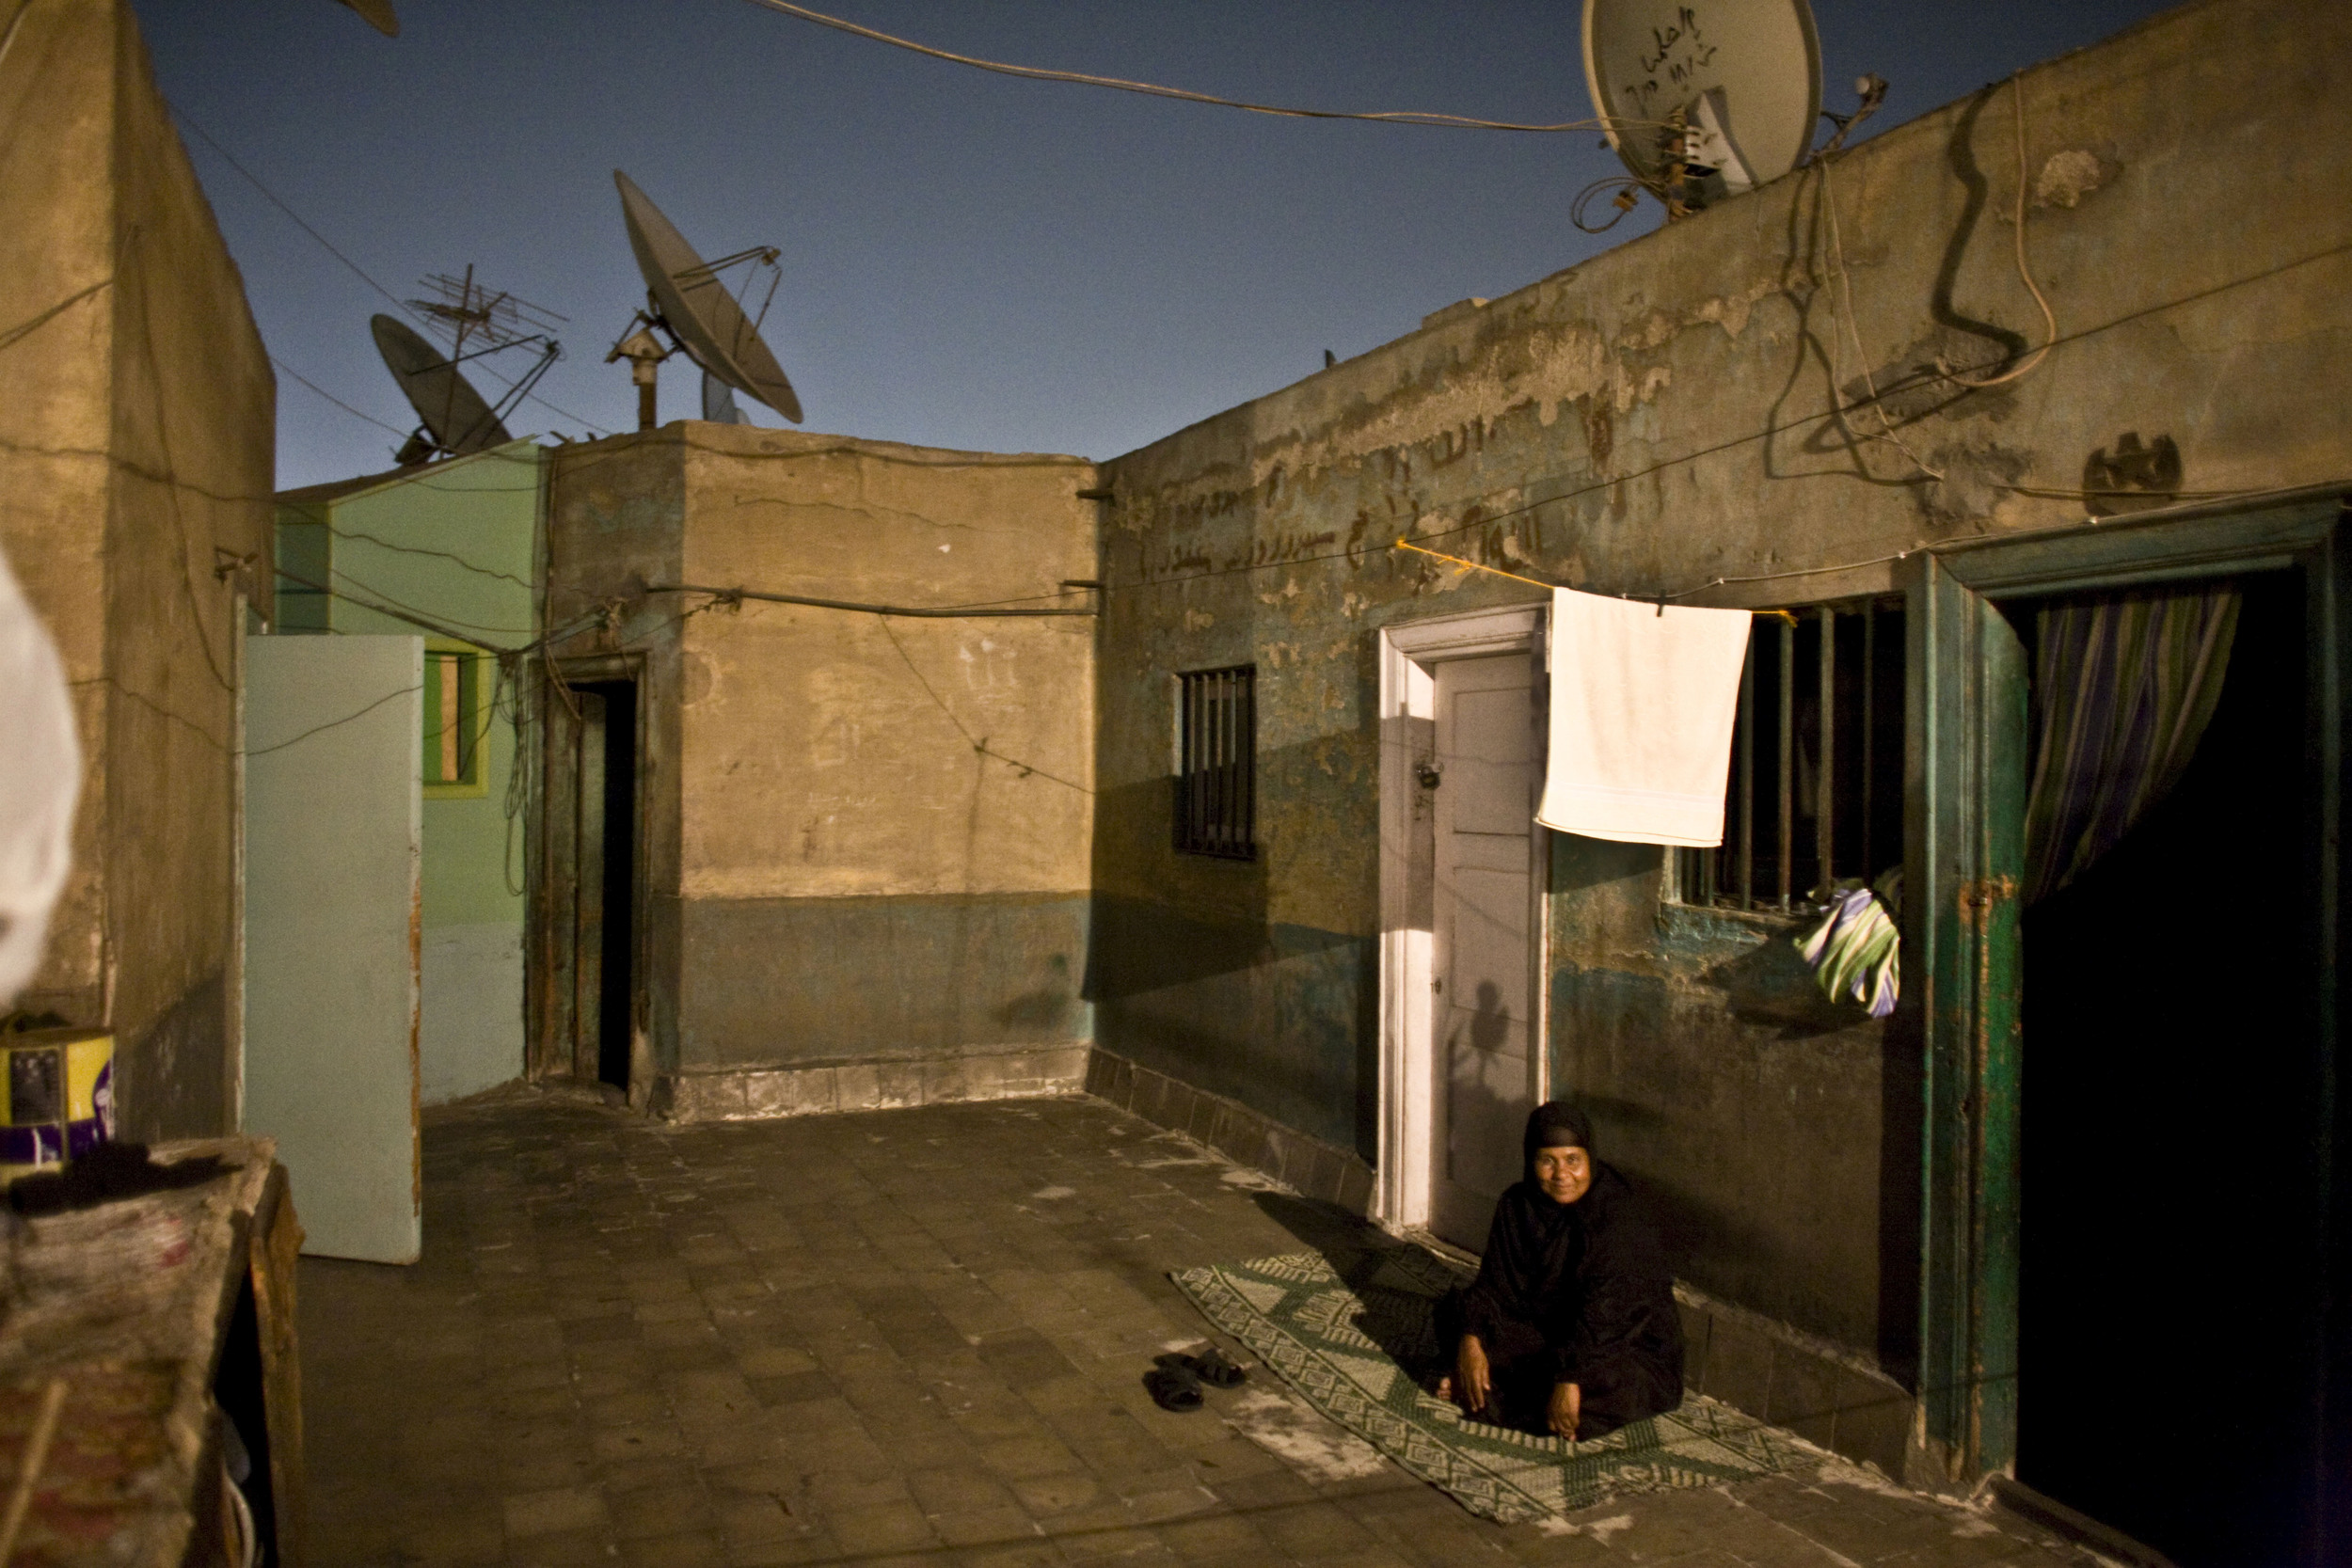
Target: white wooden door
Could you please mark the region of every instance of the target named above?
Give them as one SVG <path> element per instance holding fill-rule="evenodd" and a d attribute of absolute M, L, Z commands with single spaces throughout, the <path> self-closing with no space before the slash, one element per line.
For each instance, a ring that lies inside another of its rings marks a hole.
<path fill-rule="evenodd" d="M 1531 1053 L 1534 988 L 1532 941 L 1534 821 L 1541 770 L 1532 660 L 1525 652 L 1442 662 L 1435 670 L 1436 767 L 1433 925 L 1431 1227 L 1439 1237 L 1470 1248 L 1483 1247 L 1495 1199 L 1520 1175 L 1520 1141 L 1535 1079 Z"/>
<path fill-rule="evenodd" d="M 248 641 L 246 694 L 246 1130 L 278 1139 L 311 1253 L 384 1262 L 414 1262 L 421 1253 L 419 1077 L 421 796 L 422 640 L 416 637 L 272 636 Z"/>

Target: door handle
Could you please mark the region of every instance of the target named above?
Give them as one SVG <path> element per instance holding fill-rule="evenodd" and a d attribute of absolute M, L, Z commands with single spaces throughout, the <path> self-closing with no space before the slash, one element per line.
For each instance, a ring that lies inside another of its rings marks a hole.
<path fill-rule="evenodd" d="M 1441 784 L 1442 776 L 1441 770 L 1432 763 L 1424 761 L 1416 765 L 1416 779 L 1422 788 L 1428 789 L 1436 789 Z"/>

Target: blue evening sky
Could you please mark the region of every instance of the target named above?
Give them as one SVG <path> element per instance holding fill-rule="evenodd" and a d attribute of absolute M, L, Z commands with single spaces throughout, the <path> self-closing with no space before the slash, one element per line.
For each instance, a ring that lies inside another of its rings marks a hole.
<path fill-rule="evenodd" d="M 730 0 L 396 0 L 405 30 L 390 40 L 330 0 L 134 0 L 167 98 L 341 250 L 404 299 L 426 274 L 464 270 L 569 318 L 563 360 L 512 422 L 517 433 L 633 429 L 635 403 L 625 367 L 601 362 L 642 298 L 610 173 L 625 167 L 707 257 L 767 242 L 782 248 L 783 277 L 767 335 L 806 406 L 806 429 L 955 448 L 1116 455 L 1375 344 L 1462 296 L 1503 294 L 1655 225 L 1652 203 L 1604 238 L 1579 233 L 1567 214 L 1578 190 L 1618 166 L 1592 135 L 1533 135 L 1274 119 L 1081 87 L 1013 80 L 917 56 Z M 1311 107 L 1424 110 L 1544 122 L 1587 117 L 1576 0 L 834 0 L 818 8 L 962 53 Z M 2036 60 L 2098 40 L 2164 8 L 2140 0 L 1817 0 L 1827 108 L 1851 108 L 1854 76 L 1871 70 L 1894 84 L 1880 125 L 1900 123 Z M 273 356 L 348 404 L 404 431 L 413 419 L 373 349 L 366 318 L 388 305 L 192 135 L 185 136 Z M 279 375 L 278 479 L 287 487 L 386 468 L 398 437 Z M 678 359 L 663 369 L 662 418 L 697 413 L 697 377 Z"/>

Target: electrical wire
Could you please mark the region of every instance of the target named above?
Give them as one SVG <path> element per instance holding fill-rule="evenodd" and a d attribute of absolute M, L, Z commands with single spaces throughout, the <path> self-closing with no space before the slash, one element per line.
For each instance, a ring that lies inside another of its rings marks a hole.
<path fill-rule="evenodd" d="M 328 524 L 328 531 L 334 537 L 371 545 L 387 550 L 446 560 L 471 573 L 512 584 L 528 592 L 533 590 L 533 584 L 513 574 L 478 565 L 453 552 L 426 547 L 401 545 L 359 531 L 341 529 Z"/>
<path fill-rule="evenodd" d="M 1958 373 L 1940 356 L 1935 362 L 1940 374 L 1969 388 L 1988 388 L 2018 380 L 2036 368 L 2058 340 L 2053 309 L 2033 277 L 2027 264 L 2026 238 L 2027 174 L 2026 137 L 2026 118 L 2022 71 L 2012 74 L 2017 180 L 2014 211 L 2014 256 L 2017 272 L 2040 309 L 2044 319 L 2045 341 L 2007 372 L 1979 380 Z"/>
<path fill-rule="evenodd" d="M 0 351 L 10 347 L 74 305 L 102 292 L 115 283 L 114 277 L 110 277 L 89 285 L 35 314 L 0 332 Z"/>
<path fill-rule="evenodd" d="M 1096 87 L 1282 118 L 1369 121 L 1445 129 L 1466 129 L 1543 134 L 1596 131 L 1639 125 L 1645 122 L 1589 119 L 1557 123 L 1521 123 L 1418 111 L 1356 112 L 1311 109 L 1266 104 L 1121 78 L 1010 64 L 951 52 L 862 25 L 784 0 L 748 0 L 760 8 L 940 60 L 1020 78 Z"/>
<path fill-rule="evenodd" d="M 1572 201 L 1569 214 L 1572 222 L 1580 230 L 1591 234 L 1606 233 L 1638 206 L 1637 191 L 1646 190 L 1660 194 L 1651 182 L 1629 174 L 1604 177 L 1586 185 Z M 1587 222 L 1585 216 L 1592 201 L 1606 193 L 1613 193 L 1612 203 L 1617 210 L 1615 215 L 1597 225 Z"/>
<path fill-rule="evenodd" d="M 1096 791 L 991 749 L 985 737 L 976 737 L 943 699 L 909 656 L 886 618 L 878 623 L 902 662 L 924 691 L 976 752 L 1016 768 L 1022 777 L 1037 776 L 1091 797 Z"/>
<path fill-rule="evenodd" d="M 398 309 L 423 325 L 430 325 L 427 316 L 392 293 L 311 225 L 175 103 L 170 105 L 170 113 L 183 127 L 192 132 L 268 200 L 329 254 Z M 560 416 L 601 436 L 613 433 L 548 401 L 534 391 L 524 396 Z M 485 365 L 476 366 L 490 378 L 511 390 L 516 385 Z M 313 391 L 321 390 L 305 380 Z"/>
<path fill-rule="evenodd" d="M 269 360 L 276 368 L 326 401 L 345 412 L 405 439 L 409 433 L 364 412 L 324 389 L 272 354 Z"/>
<path fill-rule="evenodd" d="M 923 608 L 846 601 L 751 590 L 739 587 L 723 589 L 686 584 L 667 585 L 647 584 L 643 591 L 648 594 L 691 594 L 710 595 L 711 604 L 738 605 L 746 600 L 834 610 L 893 618 L 937 618 L 942 619 L 1073 617 L 1093 615 L 1097 612 L 1090 607 L 1021 608 L 949 607 Z"/>
<path fill-rule="evenodd" d="M 1833 408 L 1731 436 L 1620 474 L 1565 489 L 1515 507 L 1484 514 L 1474 520 L 1418 534 L 1423 540 L 1454 536 L 1531 513 L 1542 507 L 1591 495 L 1836 418 L 1838 408 Z M 2050 348 L 2085 341 L 2119 326 L 2305 266 L 2352 253 L 2352 240 L 2345 240 L 2277 264 L 2124 313 L 2060 336 Z M 1386 546 L 1371 545 L 1301 555 L 1279 562 L 1244 563 L 1107 585 L 1101 592 L 1106 599 L 1125 593 L 1169 588 L 1216 578 L 1290 569 L 1321 561 L 1364 558 L 1385 552 Z M 1476 506 L 1492 497 L 1526 488 L 1519 483 L 1459 498 L 1459 504 Z M 2271 494 L 2278 486 L 2216 493 L 2215 499 Z M 1824 567 L 1793 574 L 1809 575 L 1843 567 Z M 1847 410 L 1863 405 L 1856 403 L 1842 404 Z"/>
<path fill-rule="evenodd" d="M 317 735 L 357 721 L 387 704 L 404 696 L 422 691 L 421 685 L 413 685 L 393 689 L 356 711 L 313 726 L 289 738 L 265 747 L 246 749 L 241 754 L 247 758 L 270 754 L 289 748 Z"/>
<path fill-rule="evenodd" d="M 1832 172 L 1833 159 L 1817 160 L 1820 187 L 1820 207 L 1827 220 L 1831 255 L 1841 283 L 1843 325 L 1854 347 L 1868 398 L 1860 405 L 1869 408 L 1880 428 L 1880 439 L 1894 446 L 1922 475 L 1938 482 L 1944 482 L 1947 474 L 1925 462 L 1895 431 L 1870 365 L 1870 357 L 1860 338 L 1851 273 L 1843 248 Z M 1848 407 L 1843 403 L 1838 359 L 1843 350 L 1833 348 L 1830 364 L 1831 377 L 1830 392 L 1835 416 L 1843 426 Z M 1840 314 L 1838 293 L 1833 293 L 1833 344 L 1837 341 L 1834 319 Z"/>

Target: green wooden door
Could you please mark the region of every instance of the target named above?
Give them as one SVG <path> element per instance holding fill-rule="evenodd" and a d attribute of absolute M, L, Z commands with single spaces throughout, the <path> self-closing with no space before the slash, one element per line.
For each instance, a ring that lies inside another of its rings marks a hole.
<path fill-rule="evenodd" d="M 2312 1156 L 2322 1219 L 2312 1240 L 2331 1317 L 2312 1323 L 2313 1364 L 2336 1369 L 2316 1380 L 2307 1519 L 2299 1560 L 2318 1563 L 2347 1544 L 2347 1520 L 2330 1517 L 2324 1478 L 2330 1464 L 2351 1459 L 2352 1205 L 2343 1201 L 2346 1100 L 2337 1093 L 2344 867 L 2338 846 L 2346 762 L 2342 738 L 2347 631 L 2344 608 L 2352 564 L 2343 545 L 2344 497 L 2329 490 L 1945 548 L 1927 556 L 1911 588 L 1910 736 L 1914 786 L 1907 831 L 1906 995 L 1917 995 L 1924 1036 L 1919 1372 L 1924 1461 L 1957 1485 L 2010 1466 L 2017 1449 L 2020 1182 L 2022 819 L 2029 754 L 2026 671 L 2019 639 L 2000 610 L 2043 596 L 2287 569 L 2301 573 L 2309 646 L 2305 710 L 2280 720 L 2305 726 L 2314 803 L 2308 822 L 2278 825 L 2280 844 L 2314 856 L 2318 959 L 2311 975 L 2322 1101 L 2311 1124 L 2323 1130 Z"/>
<path fill-rule="evenodd" d="M 2020 989 L 2018 928 L 2026 758 L 2026 671 L 2019 638 L 1997 609 L 1932 556 L 1926 561 L 1909 618 L 1915 746 L 1927 762 L 1908 837 L 1915 862 L 1905 872 L 1926 1046 L 1921 1107 L 1925 1123 L 1921 1390 L 1928 1458 L 1955 1481 L 2010 1463 L 2015 1433 L 2018 1242 L 2017 1132 Z"/>

